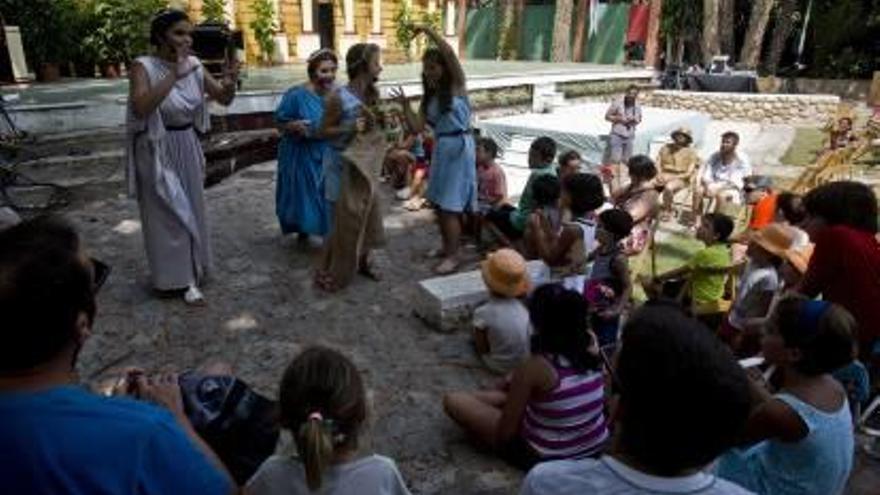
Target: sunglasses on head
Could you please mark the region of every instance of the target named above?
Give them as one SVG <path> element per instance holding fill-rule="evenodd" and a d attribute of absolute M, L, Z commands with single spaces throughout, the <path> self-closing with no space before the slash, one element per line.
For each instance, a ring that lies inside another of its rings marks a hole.
<path fill-rule="evenodd" d="M 92 285 L 94 293 L 97 293 L 105 283 L 112 270 L 110 266 L 103 262 L 95 258 L 90 258 L 93 272 L 93 280 Z"/>

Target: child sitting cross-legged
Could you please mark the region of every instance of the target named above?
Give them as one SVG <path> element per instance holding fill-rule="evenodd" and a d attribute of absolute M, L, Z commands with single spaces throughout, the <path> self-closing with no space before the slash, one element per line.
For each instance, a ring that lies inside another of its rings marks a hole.
<path fill-rule="evenodd" d="M 651 298 L 674 298 L 684 284 L 689 283 L 688 306 L 697 308 L 714 304 L 723 298 L 728 274 L 723 270 L 731 264 L 731 252 L 727 242 L 734 228 L 734 223 L 729 216 L 717 213 L 703 215 L 696 233 L 697 239 L 705 244 L 705 248 L 698 251 L 689 259 L 685 265 L 654 277 L 640 276 L 639 280 Z M 713 331 L 718 328 L 721 318 L 719 317 L 705 322 Z"/>
<path fill-rule="evenodd" d="M 604 379 L 594 340 L 587 328 L 587 307 L 582 295 L 556 284 L 547 284 L 536 289 L 527 304 L 534 333 L 531 342 L 531 356 L 516 369 L 504 389 L 473 392 L 455 392 L 445 395 L 443 402 L 446 413 L 483 445 L 494 449 L 503 457 L 520 466 L 530 466 L 543 460 L 581 458 L 597 455 L 603 448 L 608 436 L 604 410 Z"/>
<path fill-rule="evenodd" d="M 750 401 L 748 379 L 728 349 L 698 323 L 671 305 L 658 304 L 641 308 L 627 321 L 621 336 L 622 344 L 614 362 L 612 374 L 616 396 L 610 400 L 613 435 L 609 451 L 598 459 L 569 460 L 541 463 L 532 470 L 524 481 L 520 495 L 690 494 L 695 495 L 746 495 L 752 493 L 702 470 L 721 453 L 730 447 L 747 421 Z"/>
<path fill-rule="evenodd" d="M 529 344 L 530 328 L 528 311 L 519 298 L 524 297 L 529 289 L 530 283 L 526 263 L 520 254 L 508 247 L 489 254 L 481 266 L 483 280 L 490 293 L 490 300 L 476 309 L 473 316 L 474 339 L 476 350 L 487 367 L 495 373 L 508 373 L 521 364 L 529 356 Z"/>
<path fill-rule="evenodd" d="M 610 209 L 599 214 L 597 233 L 598 248 L 592 254 L 593 264 L 584 288 L 584 295 L 590 305 L 590 326 L 597 337 L 600 348 L 616 342 L 621 315 L 630 298 L 632 287 L 627 257 L 622 246 L 623 241 L 629 236 L 633 226 L 633 220 L 629 213 L 620 209 Z"/>
<path fill-rule="evenodd" d="M 769 321 L 762 343 L 764 359 L 775 368 L 770 392 L 758 374 L 752 383 L 753 408 L 740 442 L 741 448 L 734 449 L 722 456 L 717 469 L 718 475 L 760 494 L 829 495 L 843 493 L 853 464 L 854 445 L 853 426 L 845 390 L 829 373 L 852 361 L 852 349 L 856 327 L 853 317 L 844 308 L 825 301 L 808 300 L 800 295 L 781 300 Z"/>
<path fill-rule="evenodd" d="M 358 437 L 367 415 L 367 403 L 364 386 L 360 373 L 352 362 L 337 351 L 321 347 L 313 347 L 305 350 L 294 359 L 285 372 L 281 382 L 279 396 L 281 426 L 292 433 L 296 446 L 296 453 L 273 456 L 266 460 L 245 486 L 244 495 L 278 495 L 319 493 L 344 495 L 355 494 L 408 495 L 409 493 L 393 460 L 379 455 L 365 455 L 358 452 Z"/>
<path fill-rule="evenodd" d="M 477 140 L 476 151 L 477 184 L 478 198 L 477 211 L 469 215 L 469 220 L 478 248 L 482 243 L 482 225 L 486 214 L 490 211 L 503 206 L 507 197 L 506 175 L 500 165 L 496 162 L 499 152 L 498 144 L 490 138 L 483 137 Z"/>
<path fill-rule="evenodd" d="M 560 203 L 560 209 L 569 211 L 572 219 L 562 222 L 560 228 L 556 228 L 542 216 L 531 216 L 527 230 L 530 232 L 537 256 L 550 266 L 556 278 L 562 278 L 565 287 L 582 293 L 586 273 L 588 258 L 595 248 L 596 240 L 596 218 L 595 211 L 602 206 L 605 200 L 603 186 L 600 179 L 595 175 L 583 173 L 573 173 L 562 180 Z"/>

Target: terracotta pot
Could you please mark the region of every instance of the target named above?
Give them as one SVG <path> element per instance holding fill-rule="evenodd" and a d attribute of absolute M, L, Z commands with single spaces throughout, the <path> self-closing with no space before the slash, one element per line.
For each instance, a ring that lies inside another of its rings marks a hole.
<path fill-rule="evenodd" d="M 37 80 L 41 82 L 53 82 L 61 79 L 60 65 L 56 63 L 48 63 L 44 62 L 39 65 L 37 69 Z"/>
<path fill-rule="evenodd" d="M 100 72 L 102 77 L 109 79 L 115 79 L 121 77 L 121 68 L 119 63 L 102 63 L 100 66 Z"/>

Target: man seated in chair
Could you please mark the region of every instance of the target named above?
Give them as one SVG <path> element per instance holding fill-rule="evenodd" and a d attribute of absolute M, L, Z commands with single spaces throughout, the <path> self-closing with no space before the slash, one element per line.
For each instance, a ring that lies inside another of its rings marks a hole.
<path fill-rule="evenodd" d="M 711 211 L 729 211 L 730 205 L 740 205 L 742 201 L 742 192 L 744 185 L 744 179 L 752 174 L 752 168 L 747 157 L 736 149 L 740 139 L 737 133 L 729 131 L 723 134 L 719 151 L 712 154 L 708 159 L 700 180 L 701 185 L 697 207 L 697 212 L 702 212 L 707 199 L 713 206 Z"/>
<path fill-rule="evenodd" d="M 714 330 L 718 328 L 727 309 L 722 307 L 720 303 L 724 298 L 726 285 L 731 263 L 731 254 L 727 241 L 734 228 L 733 220 L 723 214 L 709 213 L 702 216 L 696 235 L 697 239 L 704 243 L 706 247 L 696 252 L 683 266 L 652 277 L 641 275 L 639 281 L 650 299 L 676 300 L 695 313 L 694 315 Z"/>
<path fill-rule="evenodd" d="M 663 219 L 668 218 L 672 211 L 674 194 L 691 186 L 694 179 L 694 175 L 699 168 L 700 159 L 696 152 L 691 146 L 693 139 L 690 129 L 683 127 L 672 132 L 671 136 L 673 141 L 663 146 L 659 151 L 656 162 L 660 172 L 657 181 L 658 186 L 663 186 Z M 698 197 L 694 195 L 694 201 L 698 201 Z"/>

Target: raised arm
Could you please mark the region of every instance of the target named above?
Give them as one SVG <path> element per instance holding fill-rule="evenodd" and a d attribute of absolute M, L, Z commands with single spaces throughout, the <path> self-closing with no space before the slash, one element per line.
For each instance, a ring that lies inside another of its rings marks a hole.
<path fill-rule="evenodd" d="M 443 37 L 427 26 L 416 26 L 414 29 L 415 34 L 423 33 L 436 44 L 444 60 L 446 66 L 450 71 L 450 77 L 455 90 L 462 93 L 466 91 L 466 76 L 459 60 L 454 50 L 446 41 Z"/>
<path fill-rule="evenodd" d="M 153 112 L 169 94 L 178 80 L 187 76 L 199 67 L 182 66 L 180 63 L 174 70 L 158 81 L 155 85 L 151 87 L 146 70 L 139 62 L 133 62 L 129 75 L 130 85 L 129 98 L 132 104 L 135 115 L 140 118 L 144 118 Z"/>
<path fill-rule="evenodd" d="M 389 96 L 393 99 L 400 105 L 404 122 L 404 126 L 408 128 L 409 132 L 414 133 L 422 133 L 425 129 L 425 117 L 420 106 L 419 112 L 415 113 L 412 109 L 407 97 L 401 87 L 393 88 L 389 91 Z"/>
<path fill-rule="evenodd" d="M 326 139 L 335 137 L 346 132 L 348 129 L 341 125 L 342 119 L 342 104 L 338 95 L 334 92 L 329 94 L 325 97 L 325 108 L 323 118 L 318 129 L 316 138 Z"/>
<path fill-rule="evenodd" d="M 235 96 L 239 69 L 239 62 L 234 62 L 231 68 L 226 70 L 221 81 L 217 81 L 211 74 L 206 71 L 204 73 L 205 90 L 210 97 L 222 105 L 227 106 L 232 102 Z"/>

